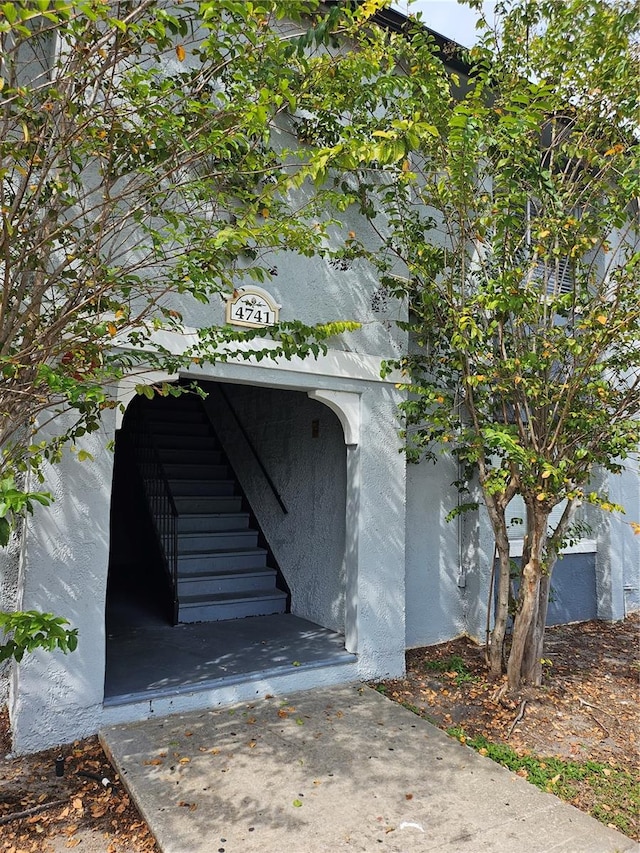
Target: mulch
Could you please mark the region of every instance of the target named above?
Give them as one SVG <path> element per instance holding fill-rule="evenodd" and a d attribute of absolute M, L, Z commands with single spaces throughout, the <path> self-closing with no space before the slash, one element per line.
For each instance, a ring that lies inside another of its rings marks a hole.
<path fill-rule="evenodd" d="M 51 749 L 26 756 L 8 757 L 0 761 L 0 850 L 4 853 L 22 853 L 71 849 L 77 846 L 88 853 L 155 853 L 158 849 L 146 824 L 141 818 L 105 755 L 96 736 L 56 749 Z M 0 746 L 6 750 L 10 746 L 6 709 L 0 714 Z M 63 772 L 62 776 L 56 776 L 56 765 Z"/>

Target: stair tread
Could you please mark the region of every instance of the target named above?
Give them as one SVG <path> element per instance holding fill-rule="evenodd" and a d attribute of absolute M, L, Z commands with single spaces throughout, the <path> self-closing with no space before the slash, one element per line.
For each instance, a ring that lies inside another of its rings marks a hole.
<path fill-rule="evenodd" d="M 224 568 L 217 571 L 209 569 L 188 573 L 180 573 L 178 577 L 178 584 L 182 581 L 189 582 L 200 580 L 213 579 L 218 579 L 237 576 L 240 577 L 267 575 L 275 576 L 277 571 L 273 568 L 268 566 L 260 566 L 256 567 Z"/>
<path fill-rule="evenodd" d="M 221 502 L 224 500 L 233 500 L 237 502 L 241 501 L 242 499 L 240 495 L 233 494 L 229 495 L 191 495 L 181 494 L 179 495 L 173 495 L 174 499 L 180 500 L 182 499 L 186 500 L 194 498 L 200 499 L 204 499 L 215 502 L 216 501 Z M 206 515 L 211 514 L 198 510 L 193 510 L 193 514 Z M 228 512 L 238 512 L 241 510 L 231 510 Z M 217 514 L 226 514 L 223 510 Z M 188 509 L 185 513 L 189 513 Z"/>
<path fill-rule="evenodd" d="M 194 531 L 180 531 L 178 537 L 186 539 L 201 538 L 207 536 L 219 538 L 231 536 L 237 536 L 247 538 L 258 534 L 258 530 L 255 528 L 239 529 L 231 528 L 229 529 Z"/>
<path fill-rule="evenodd" d="M 176 482 L 185 483 L 235 483 L 236 481 L 234 477 L 178 477 L 174 474 L 172 474 L 167 478 L 171 484 Z"/>
<path fill-rule="evenodd" d="M 214 554 L 218 556 L 222 554 L 227 554 L 236 556 L 241 555 L 249 555 L 266 554 L 267 552 L 266 548 L 256 547 L 248 547 L 246 548 L 207 549 L 200 551 L 194 551 L 183 554 L 180 555 L 180 559 L 194 557 L 201 557 L 208 554 Z"/>
<path fill-rule="evenodd" d="M 246 511 L 240 511 L 236 512 L 232 511 L 226 512 L 199 512 L 195 511 L 191 512 L 188 511 L 179 513 L 179 517 L 187 519 L 207 519 L 212 518 L 218 520 L 228 517 L 233 518 L 249 518 L 250 513 Z"/>
<path fill-rule="evenodd" d="M 271 598 L 286 599 L 286 593 L 276 588 L 271 589 L 255 590 L 236 592 L 217 593 L 205 595 L 185 596 L 181 596 L 180 601 L 180 605 L 202 605 L 250 600 L 273 599 Z"/>

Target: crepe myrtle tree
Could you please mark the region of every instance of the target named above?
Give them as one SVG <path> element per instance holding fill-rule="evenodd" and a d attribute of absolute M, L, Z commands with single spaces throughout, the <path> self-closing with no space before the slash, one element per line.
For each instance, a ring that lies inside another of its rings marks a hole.
<path fill-rule="evenodd" d="M 295 321 L 244 333 L 225 326 L 199 329 L 197 342 L 178 356 L 157 344 L 158 331 L 183 332 L 180 301 L 208 302 L 229 295 L 244 280 L 265 281 L 274 262 L 269 253 L 283 249 L 311 256 L 324 238 L 313 200 L 290 192 L 290 177 L 299 166 L 284 134 L 274 135 L 287 114 L 294 114 L 316 80 L 308 74 L 308 58 L 331 35 L 357 29 L 373 11 L 334 8 L 326 15 L 316 0 L 214 0 L 200 2 L 22 0 L 0 4 L 0 545 L 6 545 L 14 522 L 35 503 L 50 499 L 34 487 L 45 461 L 58 461 L 63 448 L 99 426 L 102 411 L 117 405 L 109 392 L 123 375 L 155 368 L 173 373 L 193 361 L 222 359 L 235 355 L 266 357 L 317 354 L 327 338 L 356 325 L 339 321 L 309 327 Z M 139 393 L 178 393 L 172 386 L 150 387 L 140 380 Z M 43 441 L 37 430 L 51 421 L 54 438 Z M 0 627 L 16 631 L 14 615 Z M 69 427 L 55 426 L 62 412 Z"/>
<path fill-rule="evenodd" d="M 411 351 L 384 369 L 399 368 L 408 397 L 402 406 L 409 459 L 435 459 L 445 450 L 458 459 L 462 475 L 457 485 L 468 495 L 452 513 L 478 506 L 469 490 L 475 478 L 494 532 L 497 560 L 497 604 L 490 648 L 490 669 L 496 677 L 503 672 L 508 616 L 514 617 L 507 667 L 509 687 L 540 683 L 545 621 L 552 571 L 564 543 L 576 534 L 575 510 L 585 501 L 610 511 L 621 511 L 595 483 L 594 471 L 620 472 L 638 448 L 640 433 L 640 292 L 637 46 L 640 6 L 625 0 L 512 0 L 497 3 L 495 22 L 481 21 L 481 41 L 466 56 L 470 73 L 458 76 L 445 67 L 445 58 L 417 21 L 398 36 L 372 32 L 367 43 L 366 100 L 354 98 L 353 64 L 347 59 L 328 82 L 323 109 L 340 104 L 329 134 L 316 138 L 323 151 L 307 172 L 342 211 L 354 204 L 379 234 L 381 248 L 371 253 L 352 231 L 341 253 L 344 259 L 365 258 L 379 271 L 382 284 L 407 303 Z M 510 602 L 509 504 L 517 494 L 524 500 L 526 533 L 515 601 Z M 550 524 L 551 510 L 564 505 L 558 523 Z"/>

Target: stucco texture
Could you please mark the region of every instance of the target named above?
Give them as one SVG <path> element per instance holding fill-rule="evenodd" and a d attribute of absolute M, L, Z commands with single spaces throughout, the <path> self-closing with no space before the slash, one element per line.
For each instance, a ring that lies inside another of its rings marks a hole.
<path fill-rule="evenodd" d="M 105 646 L 104 612 L 109 548 L 109 509 L 113 456 L 106 446 L 114 413 L 108 412 L 101 430 L 83 438 L 83 447 L 93 455 L 93 461 L 79 462 L 68 450 L 60 464 L 48 467 L 46 486 L 55 499 L 49 508 L 38 507 L 29 519 L 21 580 L 23 609 L 38 609 L 66 617 L 79 633 L 78 650 L 71 654 L 37 652 L 27 656 L 16 670 L 11 699 L 14 745 L 19 752 L 28 751 L 81 737 L 97 729 L 103 697 Z"/>
<path fill-rule="evenodd" d="M 301 392 L 225 384 L 223 397 L 215 383 L 208 387 L 207 408 L 235 472 L 291 591 L 291 612 L 336 631 L 344 632 L 345 571 L 344 560 L 345 534 L 346 452 L 341 424 L 329 409 Z M 237 422 L 242 425 L 287 508 L 286 515 L 280 506 Z"/>

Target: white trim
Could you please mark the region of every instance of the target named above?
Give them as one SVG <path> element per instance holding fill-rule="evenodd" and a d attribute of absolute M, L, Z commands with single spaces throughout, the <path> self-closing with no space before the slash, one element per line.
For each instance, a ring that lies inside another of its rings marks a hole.
<path fill-rule="evenodd" d="M 250 367 L 267 371 L 275 370 L 295 374 L 349 379 L 395 385 L 403 380 L 398 370 L 383 378 L 380 372 L 384 356 L 328 348 L 326 353 L 304 358 L 294 356 L 289 359 L 283 357 L 269 358 L 259 361 L 254 357 L 232 357 L 222 361 L 212 363 L 202 362 L 201 367 L 211 376 L 210 363 L 216 368 L 228 365 Z M 197 329 L 185 328 L 184 333 L 162 331 L 154 333 L 150 339 L 149 350 L 156 343 L 175 355 L 179 355 L 198 343 Z M 237 342 L 220 348 L 221 354 L 230 349 L 242 352 L 250 352 L 256 349 L 264 350 L 278 348 L 278 343 L 268 339 L 261 339 L 257 341 Z M 180 373 L 199 373 L 198 365 L 194 366 Z M 129 349 L 123 345 L 121 349 Z"/>
<path fill-rule="evenodd" d="M 308 392 L 308 398 L 321 402 L 330 408 L 337 416 L 343 428 L 346 445 L 357 445 L 360 441 L 361 423 L 360 394 L 352 392 L 318 389 Z"/>

